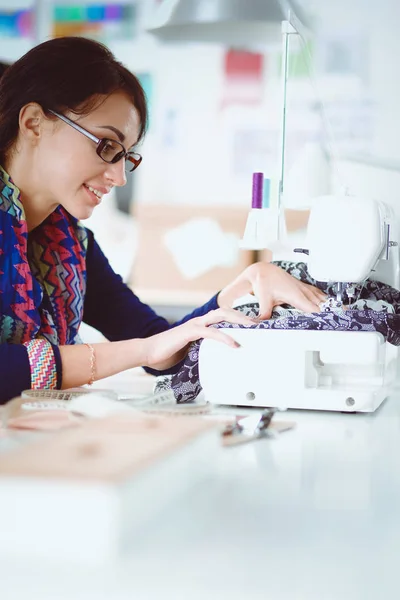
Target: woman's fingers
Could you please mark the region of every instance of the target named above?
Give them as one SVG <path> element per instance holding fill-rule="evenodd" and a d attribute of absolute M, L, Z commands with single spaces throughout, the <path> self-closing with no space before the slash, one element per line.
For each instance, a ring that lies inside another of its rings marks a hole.
<path fill-rule="evenodd" d="M 259 308 L 258 321 L 263 320 L 267 320 L 271 318 L 273 309 L 276 304 L 273 301 L 272 297 L 267 295 L 268 294 L 263 294 L 259 299 Z"/>
<path fill-rule="evenodd" d="M 204 327 L 202 332 L 200 338 L 204 338 L 213 339 L 220 342 L 224 343 L 229 346 L 233 348 L 239 348 L 240 345 L 232 336 L 225 333 L 220 329 L 218 329 L 211 327 Z"/>
<path fill-rule="evenodd" d="M 291 305 L 297 309 L 307 313 L 316 312 L 320 312 L 320 303 L 326 300 L 326 295 L 315 288 L 299 282 L 301 284 L 290 289 L 287 294 L 283 294 L 281 298 L 274 300 L 264 289 L 264 293 L 260 294 L 259 302 L 260 306 L 258 320 L 266 320 L 271 318 L 273 307 L 286 303 Z"/>
<path fill-rule="evenodd" d="M 323 292 L 317 288 L 309 284 L 304 284 L 306 283 L 301 282 L 302 289 L 305 296 L 313 303 L 314 307 L 313 313 L 315 310 L 315 306 L 319 312 L 320 310 L 320 304 L 327 300 L 327 295 Z"/>
<path fill-rule="evenodd" d="M 313 289 L 313 295 L 316 299 L 318 303 L 326 301 L 327 297 L 327 295 L 319 290 L 318 291 L 314 291 Z"/>
<path fill-rule="evenodd" d="M 220 322 L 225 321 L 236 324 L 247 325 L 254 325 L 255 321 L 251 318 L 236 310 L 227 308 L 222 308 L 210 312 L 203 316 L 198 318 L 200 323 L 205 326 L 212 325 Z"/>
<path fill-rule="evenodd" d="M 314 296 L 310 298 L 300 289 L 299 292 L 295 298 L 293 298 L 293 305 L 294 307 L 307 313 L 316 312 L 320 309 L 318 307 L 320 300 Z"/>

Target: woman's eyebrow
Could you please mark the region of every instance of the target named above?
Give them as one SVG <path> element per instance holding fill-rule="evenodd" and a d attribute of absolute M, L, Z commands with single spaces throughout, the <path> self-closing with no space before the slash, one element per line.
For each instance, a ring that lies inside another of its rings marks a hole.
<path fill-rule="evenodd" d="M 103 129 L 108 129 L 114 132 L 118 137 L 121 142 L 124 142 L 125 138 L 125 136 L 121 131 L 114 127 L 110 125 L 105 125 L 107 126 L 96 126 Z"/>

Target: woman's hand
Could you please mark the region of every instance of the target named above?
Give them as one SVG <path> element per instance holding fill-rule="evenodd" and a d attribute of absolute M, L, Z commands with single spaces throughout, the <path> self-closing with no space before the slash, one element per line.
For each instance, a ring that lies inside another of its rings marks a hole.
<path fill-rule="evenodd" d="M 308 284 L 301 282 L 277 266 L 267 262 L 259 262 L 249 266 L 232 282 L 221 291 L 218 297 L 218 304 L 222 307 L 230 307 L 237 298 L 252 292 L 257 297 L 260 306 L 258 319 L 269 319 L 275 306 L 283 304 L 288 304 L 305 312 L 320 312 L 320 303 L 326 299 L 326 295 L 317 288 Z"/>
<path fill-rule="evenodd" d="M 248 325 L 255 325 L 255 320 L 248 317 L 237 311 L 230 308 L 221 308 L 210 312 L 203 316 L 192 319 L 181 325 L 168 330 L 140 341 L 144 344 L 145 360 L 144 365 L 158 370 L 162 370 L 171 367 L 184 358 L 191 342 L 204 338 L 214 339 L 234 348 L 239 347 L 239 344 L 229 335 L 218 329 L 208 326 L 224 321 L 237 324 Z"/>

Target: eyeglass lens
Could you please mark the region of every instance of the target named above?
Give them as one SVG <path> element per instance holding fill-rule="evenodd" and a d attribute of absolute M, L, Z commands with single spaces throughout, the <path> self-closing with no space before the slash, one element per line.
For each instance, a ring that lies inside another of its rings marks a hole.
<path fill-rule="evenodd" d="M 115 163 L 122 159 L 125 154 L 126 161 L 126 171 L 130 172 L 134 170 L 139 164 L 141 159 L 139 155 L 135 153 L 128 153 L 126 156 L 122 145 L 118 142 L 111 139 L 103 139 L 100 145 L 99 150 L 99 154 L 103 160 L 109 163 Z"/>

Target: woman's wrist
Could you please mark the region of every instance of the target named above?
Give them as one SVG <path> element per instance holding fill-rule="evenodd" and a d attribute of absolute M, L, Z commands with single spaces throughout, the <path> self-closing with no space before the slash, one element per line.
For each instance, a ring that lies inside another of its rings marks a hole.
<path fill-rule="evenodd" d="M 159 354 L 158 350 L 161 350 L 162 340 L 159 336 L 161 334 L 157 334 L 154 336 L 139 340 L 132 340 L 142 342 L 142 351 L 143 361 L 140 366 L 148 367 L 160 371 L 170 368 L 182 360 L 186 354 L 188 346 L 172 354 L 167 358 L 163 359 L 157 354 Z"/>
<path fill-rule="evenodd" d="M 233 303 L 237 296 L 234 288 L 233 283 L 229 284 L 220 291 L 217 296 L 217 303 L 220 308 L 232 308 Z"/>
<path fill-rule="evenodd" d="M 136 338 L 127 340 L 128 348 L 128 353 L 132 360 L 132 364 L 129 368 L 134 368 L 140 366 L 147 366 L 150 357 L 151 349 L 151 337 L 146 338 Z"/>
<path fill-rule="evenodd" d="M 218 307 L 222 308 L 227 307 L 226 300 L 226 288 L 223 288 L 217 295 L 217 301 Z"/>

